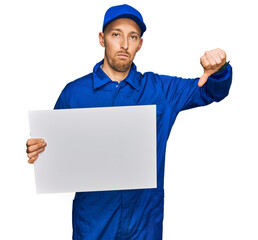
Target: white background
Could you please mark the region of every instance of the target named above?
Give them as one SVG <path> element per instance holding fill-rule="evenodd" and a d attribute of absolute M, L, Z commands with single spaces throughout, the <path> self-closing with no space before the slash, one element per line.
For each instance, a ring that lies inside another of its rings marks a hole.
<path fill-rule="evenodd" d="M 163 74 L 185 77 L 201 77 L 202 71 L 199 61 L 204 52 L 219 47 L 226 51 L 234 71 L 232 88 L 228 97 L 220 103 L 215 103 L 206 107 L 198 108 L 180 113 L 171 133 L 167 146 L 165 181 L 165 201 L 164 240 L 175 240 L 218 240 L 258 240 L 258 203 L 257 104 L 257 42 L 257 6 L 254 1 L 200 0 L 165 1 L 161 0 L 138 1 L 134 0 L 129 3 L 138 9 L 143 15 L 147 27 L 143 47 L 136 57 L 135 62 L 140 72 L 151 71 Z M 1 191 L 0 216 L 0 239 L 29 239 L 69 240 L 72 235 L 72 204 L 73 194 L 56 194 L 36 195 L 35 189 L 33 165 L 28 165 L 25 150 L 26 139 L 30 137 L 27 110 L 52 109 L 62 89 L 67 83 L 92 71 L 95 64 L 103 58 L 104 49 L 98 44 L 98 36 L 106 9 L 112 5 L 125 3 L 121 1 L 52 0 L 38 1 L 21 0 L 0 2 L 0 18 L 1 36 L 0 40 L 1 120 L 1 148 L 0 187 Z"/>

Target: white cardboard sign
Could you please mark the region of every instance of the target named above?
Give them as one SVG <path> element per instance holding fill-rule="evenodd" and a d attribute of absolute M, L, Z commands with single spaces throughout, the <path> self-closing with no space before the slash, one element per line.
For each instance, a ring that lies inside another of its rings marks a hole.
<path fill-rule="evenodd" d="M 45 151 L 41 153 L 39 157 L 34 164 L 36 187 L 37 193 L 50 193 L 92 191 L 157 188 L 156 166 L 157 162 L 156 151 L 156 105 L 138 105 L 136 106 L 108 107 L 56 110 L 51 110 L 29 111 L 29 117 L 31 136 L 33 138 L 43 138 L 47 144 Z"/>

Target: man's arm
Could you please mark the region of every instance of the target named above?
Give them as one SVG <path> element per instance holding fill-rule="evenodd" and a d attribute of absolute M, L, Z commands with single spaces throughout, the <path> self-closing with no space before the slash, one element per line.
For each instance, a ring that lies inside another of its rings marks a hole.
<path fill-rule="evenodd" d="M 204 69 L 204 74 L 199 78 L 191 79 L 162 75 L 156 76 L 160 79 L 162 90 L 168 103 L 174 111 L 179 112 L 188 109 L 201 106 L 207 105 L 213 102 L 218 102 L 225 98 L 228 95 L 232 80 L 232 67 L 226 63 L 226 55 L 224 51 L 224 56 L 220 49 L 216 49 L 208 52 L 201 58 L 201 63 Z M 218 57 L 220 51 L 221 58 L 219 61 Z M 217 59 L 214 59 L 214 54 Z"/>

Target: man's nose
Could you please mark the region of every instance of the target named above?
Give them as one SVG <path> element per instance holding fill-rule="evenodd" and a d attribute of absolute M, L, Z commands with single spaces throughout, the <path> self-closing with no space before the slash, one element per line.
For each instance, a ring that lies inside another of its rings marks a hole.
<path fill-rule="evenodd" d="M 128 49 L 128 45 L 129 43 L 127 38 L 125 37 L 123 37 L 121 41 L 121 48 L 126 49 Z"/>

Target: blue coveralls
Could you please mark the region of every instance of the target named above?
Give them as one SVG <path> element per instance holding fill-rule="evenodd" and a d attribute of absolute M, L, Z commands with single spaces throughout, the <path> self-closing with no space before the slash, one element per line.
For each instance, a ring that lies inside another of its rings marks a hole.
<path fill-rule="evenodd" d="M 103 64 L 103 60 L 95 65 L 93 72 L 66 85 L 56 103 L 55 109 L 121 106 L 156 104 L 157 138 L 157 189 L 130 190 L 114 191 L 90 192 L 76 192 L 73 204 L 73 240 L 162 240 L 162 232 L 164 197 L 164 171 L 166 144 L 172 127 L 177 116 L 180 111 L 195 107 L 206 105 L 214 101 L 220 101 L 228 95 L 232 79 L 232 69 L 229 64 L 222 72 L 211 75 L 203 87 L 199 88 L 197 84 L 199 79 L 185 79 L 181 78 L 155 74 L 152 72 L 143 73 L 137 72 L 136 66 L 133 63 L 127 78 L 119 83 L 111 80 L 103 71 L 100 66 Z"/>

